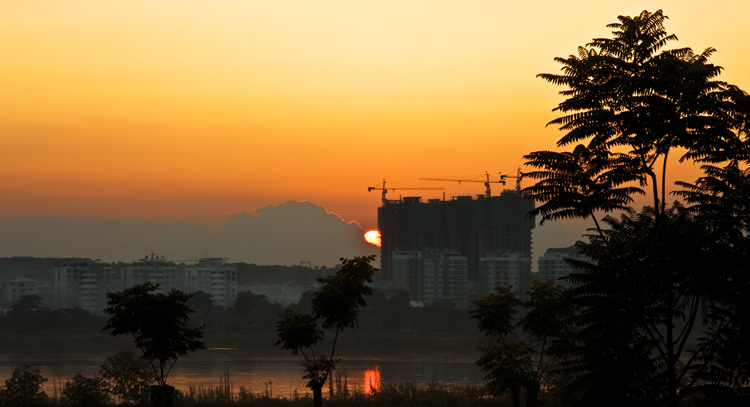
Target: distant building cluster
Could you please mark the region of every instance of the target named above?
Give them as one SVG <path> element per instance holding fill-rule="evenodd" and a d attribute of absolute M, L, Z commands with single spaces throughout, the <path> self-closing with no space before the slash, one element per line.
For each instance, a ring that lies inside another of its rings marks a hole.
<path fill-rule="evenodd" d="M 424 202 L 418 197 L 407 197 L 397 200 L 384 200 L 378 211 L 378 224 L 381 236 L 381 271 L 376 277 L 379 288 L 405 290 L 413 303 L 426 305 L 446 302 L 460 310 L 470 310 L 473 302 L 486 296 L 498 286 L 512 287 L 513 291 L 524 292 L 530 288 L 533 279 L 551 280 L 569 287 L 569 281 L 562 279 L 575 271 L 568 260 L 585 260 L 575 246 L 548 249 L 538 260 L 538 270 L 532 273 L 532 233 L 536 220 L 527 214 L 535 208 L 533 202 L 523 197 L 517 190 L 504 190 L 500 196 L 459 196 L 450 200 L 432 199 Z M 310 264 L 283 268 L 242 264 L 230 265 L 221 258 L 201 258 L 194 264 L 178 264 L 158 256 L 151 255 L 132 263 L 105 263 L 88 259 L 68 259 L 55 262 L 54 268 L 44 268 L 54 279 L 41 282 L 28 278 L 8 278 L 0 283 L 0 312 L 6 311 L 10 305 L 26 295 L 39 295 L 44 306 L 60 309 L 78 307 L 93 313 L 101 313 L 106 306 L 106 295 L 148 281 L 159 285 L 162 293 L 174 288 L 189 293 L 201 291 L 211 295 L 215 306 L 230 307 L 236 301 L 238 290 L 247 290 L 285 304 L 296 303 L 304 292 L 316 288 L 315 279 L 328 273 L 326 269 L 312 269 Z"/>
<path fill-rule="evenodd" d="M 158 292 L 165 293 L 174 288 L 188 293 L 202 291 L 211 295 L 215 305 L 225 307 L 231 306 L 237 298 L 237 273 L 236 266 L 226 264 L 222 258 L 202 258 L 195 264 L 179 264 L 157 257 L 151 256 L 132 263 L 103 263 L 96 260 L 84 259 L 70 259 L 62 262 L 54 268 L 54 281 L 51 287 L 42 287 L 36 280 L 21 278 L 3 281 L 0 299 L 6 304 L 18 301 L 24 295 L 38 295 L 46 300 L 43 302 L 52 308 L 80 308 L 99 315 L 106 306 L 106 293 L 121 291 L 131 286 L 149 281 L 159 285 Z"/>
<path fill-rule="evenodd" d="M 381 236 L 381 277 L 380 284 L 407 291 L 412 301 L 424 304 L 448 301 L 458 309 L 470 309 L 472 301 L 484 297 L 497 286 L 512 286 L 514 291 L 522 292 L 528 290 L 532 279 L 553 280 L 557 281 L 572 271 L 565 258 L 580 258 L 575 247 L 548 250 L 539 260 L 539 273 L 531 273 L 532 231 L 535 225 L 535 219 L 526 215 L 534 208 L 533 202 L 522 197 L 516 190 L 506 190 L 499 196 L 460 196 L 450 200 L 435 199 L 424 202 L 418 197 L 406 197 L 399 200 L 385 200 L 378 211 L 378 223 Z"/>
<path fill-rule="evenodd" d="M 577 271 L 567 260 L 587 261 L 589 259 L 578 251 L 580 250 L 574 246 L 564 248 L 549 248 L 538 260 L 538 268 L 537 279 L 544 280 L 552 280 L 567 287 L 572 287 L 571 283 L 562 279 Z"/>

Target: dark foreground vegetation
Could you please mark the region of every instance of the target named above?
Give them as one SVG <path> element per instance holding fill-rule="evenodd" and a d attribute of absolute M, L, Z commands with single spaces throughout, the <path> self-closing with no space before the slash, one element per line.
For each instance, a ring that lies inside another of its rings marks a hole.
<path fill-rule="evenodd" d="M 537 75 L 560 88 L 564 100 L 554 109 L 560 117 L 550 122 L 564 133 L 554 150 L 535 151 L 525 157 L 531 170 L 523 174 L 537 183 L 521 191 L 539 204 L 533 212 L 543 221 L 576 218 L 591 220 L 590 233 L 576 245 L 587 259 L 569 262 L 579 270 L 566 279 L 575 287 L 560 296 L 552 290 L 525 301 L 501 290 L 480 304 L 478 317 L 486 336 L 481 362 L 493 389 L 513 395 L 516 407 L 525 393 L 528 406 L 535 406 L 539 388 L 553 382 L 581 406 L 750 406 L 750 279 L 750 117 L 750 96 L 738 87 L 717 79 L 723 69 L 708 61 L 716 49 L 667 48 L 678 38 L 664 29 L 667 18 L 660 10 L 621 17 L 609 26 L 612 36 L 594 39 L 572 55 L 555 59 L 562 65 L 561 73 Z M 697 179 L 678 180 L 670 190 L 666 184 L 679 161 L 702 171 Z M 565 311 L 545 325 L 534 318 L 512 319 L 515 303 L 529 308 L 529 315 L 552 315 Z M 517 329 L 529 332 L 531 341 L 518 341 L 512 334 Z M 650 204 L 639 209 L 630 207 L 640 195 Z M 547 304 L 560 304 L 548 310 Z"/>
<path fill-rule="evenodd" d="M 63 383 L 56 381 L 52 395 L 41 391 L 41 384 L 48 380 L 37 371 L 26 366 L 16 370 L 0 392 L 0 405 L 9 407 L 24 406 L 50 407 L 57 406 L 103 407 L 108 406 L 148 406 L 148 384 L 137 377 L 114 377 L 105 375 L 93 378 L 87 378 L 77 375 Z M 378 391 L 365 394 L 360 388 L 347 385 L 346 378 L 337 376 L 330 384 L 324 396 L 327 406 L 358 406 L 362 405 L 381 406 L 489 406 L 508 405 L 507 400 L 490 397 L 483 386 L 461 386 L 430 384 L 421 387 L 406 383 L 384 383 Z M 276 397 L 268 390 L 261 393 L 251 393 L 243 387 L 236 388 L 227 374 L 222 378 L 220 386 L 212 387 L 192 386 L 182 391 L 176 391 L 174 402 L 175 407 L 273 406 L 284 407 L 309 406 L 313 401 L 311 396 L 294 394 L 289 397 Z M 107 371 L 107 367 L 102 365 L 103 372 Z"/>

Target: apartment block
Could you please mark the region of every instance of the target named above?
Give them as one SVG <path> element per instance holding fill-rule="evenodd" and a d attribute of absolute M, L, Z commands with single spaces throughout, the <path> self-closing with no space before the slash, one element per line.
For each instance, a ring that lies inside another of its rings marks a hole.
<path fill-rule="evenodd" d="M 488 290 L 492 291 L 496 286 L 512 287 L 512 291 L 519 292 L 524 292 L 529 288 L 531 275 L 530 271 L 530 259 L 520 253 L 495 253 L 480 258 L 480 264 L 481 272 L 485 279 Z"/>
<path fill-rule="evenodd" d="M 39 282 L 35 280 L 24 278 L 16 278 L 18 279 L 5 280 L 0 283 L 0 301 L 5 302 L 16 302 L 23 296 L 34 295 L 38 295 Z"/>
<path fill-rule="evenodd" d="M 431 199 L 424 203 L 420 197 L 407 197 L 397 200 L 384 200 L 382 206 L 378 208 L 378 225 L 381 236 L 381 270 L 379 278 L 394 288 L 407 290 L 414 301 L 455 291 L 455 295 L 462 304 L 470 304 L 472 300 L 484 297 L 495 282 L 488 281 L 487 268 L 492 264 L 480 260 L 495 253 L 516 253 L 518 257 L 516 265 L 523 268 L 519 273 L 520 281 L 516 287 L 523 288 L 528 286 L 531 273 L 531 255 L 532 231 L 535 225 L 534 217 L 527 216 L 534 208 L 533 202 L 523 197 L 516 190 L 505 190 L 498 196 L 458 196 L 451 199 Z M 438 264 L 437 260 L 427 259 L 428 253 L 450 253 L 460 262 L 466 262 L 460 272 L 456 269 L 453 276 L 440 279 L 430 277 L 424 267 L 427 262 Z M 433 287 L 427 288 L 429 278 Z M 444 288 L 438 286 L 442 283 L 447 284 Z"/>
<path fill-rule="evenodd" d="M 79 307 L 93 313 L 100 313 L 106 306 L 106 293 L 120 288 L 114 283 L 118 271 L 115 265 L 100 262 L 96 260 L 84 259 L 74 259 L 63 263 L 54 269 L 54 308 L 72 308 Z"/>
<path fill-rule="evenodd" d="M 190 293 L 192 292 L 201 291 L 211 295 L 215 305 L 225 307 L 231 306 L 235 301 L 237 297 L 237 288 L 236 267 L 232 266 L 226 265 L 223 258 L 201 258 L 197 264 L 189 265 L 184 267 L 183 291 Z"/>

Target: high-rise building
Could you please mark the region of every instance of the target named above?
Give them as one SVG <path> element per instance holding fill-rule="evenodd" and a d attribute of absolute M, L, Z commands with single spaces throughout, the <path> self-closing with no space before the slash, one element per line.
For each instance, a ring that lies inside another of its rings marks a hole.
<path fill-rule="evenodd" d="M 54 271 L 54 307 L 59 308 L 70 308 L 79 307 L 93 313 L 100 313 L 106 306 L 106 292 L 115 291 L 120 288 L 113 284 L 118 270 L 115 265 L 100 262 L 96 260 L 84 259 L 73 259 L 60 264 Z"/>
<path fill-rule="evenodd" d="M 519 253 L 495 253 L 480 258 L 480 266 L 481 274 L 486 276 L 486 282 L 487 289 L 491 291 L 498 286 L 508 286 L 512 287 L 512 291 L 521 292 L 525 290 L 530 284 L 530 273 L 527 272 L 530 270 L 530 259 Z"/>
<path fill-rule="evenodd" d="M 381 235 L 381 279 L 392 282 L 394 288 L 408 289 L 414 300 L 419 298 L 420 290 L 413 263 L 418 262 L 419 252 L 424 262 L 425 252 L 449 252 L 466 259 L 466 278 L 464 288 L 469 301 L 486 295 L 488 281 L 480 265 L 480 258 L 497 253 L 517 253 L 521 258 L 529 260 L 522 263 L 525 269 L 521 271 L 523 284 L 528 284 L 531 268 L 531 235 L 536 221 L 527 214 L 534 209 L 534 203 L 513 190 L 504 190 L 500 196 L 491 197 L 481 196 L 458 196 L 450 200 L 432 199 L 422 203 L 421 197 L 407 197 L 397 200 L 386 200 L 378 210 L 378 224 Z"/>
<path fill-rule="evenodd" d="M 392 252 L 393 284 L 393 288 L 407 291 L 411 299 L 417 301 L 423 301 L 424 295 L 424 284 L 422 255 L 422 251 L 418 250 L 401 250 Z"/>
<path fill-rule="evenodd" d="M 172 288 L 181 289 L 183 280 L 181 270 L 184 266 L 153 255 L 150 258 L 146 257 L 136 262 L 125 264 L 121 266 L 121 281 L 118 291 L 135 285 L 144 283 L 148 281 L 159 286 L 155 292 L 165 294 L 169 292 Z"/>
<path fill-rule="evenodd" d="M 587 257 L 580 253 L 578 248 L 574 245 L 564 248 L 550 248 L 538 259 L 538 272 L 534 278 L 544 281 L 548 280 L 552 280 L 559 284 L 569 287 L 573 284 L 560 279 L 578 271 L 567 262 L 567 259 L 580 260 L 587 260 Z"/>
<path fill-rule="evenodd" d="M 183 291 L 189 293 L 200 291 L 210 294 L 215 305 L 223 307 L 229 307 L 235 302 L 237 295 L 236 272 L 236 266 L 226 265 L 223 258 L 201 258 L 197 264 L 187 265 L 184 269 Z"/>
<path fill-rule="evenodd" d="M 68 308 L 79 307 L 94 313 L 101 313 L 106 306 L 108 292 L 117 292 L 148 281 L 159 286 L 156 292 L 166 294 L 173 288 L 189 293 L 197 291 L 203 291 L 212 296 L 215 305 L 226 307 L 231 306 L 236 299 L 237 292 L 236 275 L 236 267 L 224 264 L 224 258 L 204 258 L 194 265 L 177 264 L 160 257 L 151 256 L 132 263 L 107 264 L 94 260 L 84 259 L 67 261 L 55 268 L 54 308 Z"/>
<path fill-rule="evenodd" d="M 412 300 L 427 304 L 431 304 L 441 301 L 450 301 L 457 309 L 468 309 L 469 303 L 469 296 L 472 285 L 468 280 L 468 263 L 466 257 L 457 252 L 426 249 L 424 250 L 406 250 L 393 252 L 393 262 L 394 274 L 393 288 L 406 290 Z"/>

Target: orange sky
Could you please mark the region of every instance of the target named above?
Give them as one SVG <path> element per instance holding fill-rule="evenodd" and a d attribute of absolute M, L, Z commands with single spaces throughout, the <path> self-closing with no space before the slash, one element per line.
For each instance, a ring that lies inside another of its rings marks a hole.
<path fill-rule="evenodd" d="M 605 25 L 616 20 L 616 16 L 661 8 L 670 17 L 667 28 L 681 39 L 675 46 L 719 49 L 711 61 L 726 68 L 721 78 L 750 91 L 747 45 L 750 2 L 741 0 L 707 3 L 686 0 L 609 2 L 584 0 L 520 2 L 477 0 L 449 1 L 253 0 L 177 1 L 27 0 L 0 4 L 0 192 L 0 217 L 92 219 L 189 219 L 222 223 L 231 214 L 292 200 L 309 200 L 367 228 L 374 228 L 381 193 L 366 190 L 382 181 L 446 188 L 445 194 L 482 194 L 483 184 L 425 183 L 419 177 L 457 177 L 514 172 L 529 151 L 552 148 L 560 133 L 544 124 L 553 118 L 558 89 L 534 77 L 538 73 L 559 71 L 552 58 L 575 53 L 576 47 L 609 32 Z M 403 191 L 403 195 L 441 196 L 441 191 Z"/>

